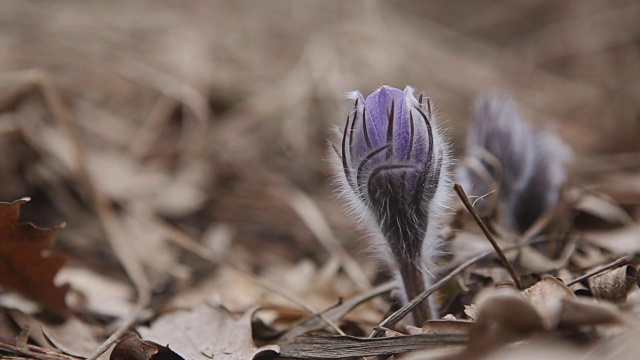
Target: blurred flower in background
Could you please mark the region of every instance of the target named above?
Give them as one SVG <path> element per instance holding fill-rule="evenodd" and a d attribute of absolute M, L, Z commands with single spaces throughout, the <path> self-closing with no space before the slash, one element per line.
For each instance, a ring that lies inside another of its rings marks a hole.
<path fill-rule="evenodd" d="M 475 102 L 473 122 L 467 137 L 466 156 L 458 170 L 459 180 L 467 190 L 480 214 L 486 217 L 497 217 L 514 230 L 522 233 L 545 212 L 555 207 L 559 200 L 561 188 L 566 178 L 565 166 L 571 156 L 571 151 L 556 135 L 548 131 L 534 129 L 522 119 L 515 102 L 508 94 L 483 94 Z"/>

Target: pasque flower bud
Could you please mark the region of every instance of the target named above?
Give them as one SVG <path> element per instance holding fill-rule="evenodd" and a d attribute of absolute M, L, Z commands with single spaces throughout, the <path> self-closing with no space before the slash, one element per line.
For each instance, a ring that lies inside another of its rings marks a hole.
<path fill-rule="evenodd" d="M 489 216 L 494 211 L 496 203 L 495 198 L 505 201 L 522 190 L 532 173 L 534 160 L 534 145 L 529 124 L 522 120 L 515 104 L 507 94 L 481 96 L 475 101 L 473 122 L 467 136 L 467 157 L 459 171 L 460 181 L 471 197 L 478 197 L 482 199 L 475 204 L 476 210 L 482 215 Z"/>
<path fill-rule="evenodd" d="M 517 109 L 515 101 L 507 94 L 482 95 L 476 100 L 473 123 L 468 135 L 467 142 L 466 158 L 459 170 L 459 180 L 471 196 L 483 198 L 474 205 L 480 213 L 489 217 L 498 215 L 506 225 L 519 232 L 523 232 L 546 211 L 554 207 L 558 201 L 560 190 L 566 176 L 564 166 L 570 157 L 571 151 L 560 139 L 550 132 L 534 129 L 522 119 Z M 505 210 L 505 214 L 494 214 L 498 204 Z M 498 201 L 486 201 L 488 196 Z"/>
<path fill-rule="evenodd" d="M 429 100 L 422 97 L 416 98 L 413 88 L 407 87 L 404 91 L 384 85 L 365 99 L 358 91 L 349 94 L 355 105 L 341 133 L 341 144 L 334 148 L 337 156 L 338 176 L 342 192 L 348 200 L 352 212 L 373 231 L 374 246 L 397 274 L 403 289 L 404 300 L 410 300 L 422 292 L 429 282 L 428 267 L 437 251 L 439 225 L 448 196 L 445 187 L 448 181 L 449 150 L 434 120 Z M 432 316 L 434 310 L 426 303 L 414 310 L 414 321 L 418 325 Z"/>

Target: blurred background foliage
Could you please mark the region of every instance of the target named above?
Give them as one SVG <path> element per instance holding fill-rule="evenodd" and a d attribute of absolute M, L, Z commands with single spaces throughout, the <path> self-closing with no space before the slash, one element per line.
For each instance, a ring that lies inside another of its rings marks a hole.
<path fill-rule="evenodd" d="M 110 253 L 100 243 L 100 233 L 78 180 L 72 175 L 73 161 L 66 168 L 47 157 L 63 158 L 67 144 L 39 94 L 26 92 L 10 77 L 18 70 L 38 68 L 48 75 L 68 104 L 87 150 L 95 180 L 115 204 L 127 209 L 142 207 L 198 238 L 211 231 L 212 224 L 223 226 L 248 253 L 235 255 L 241 265 L 258 248 L 270 248 L 250 263 L 256 268 L 274 261 L 296 261 L 304 255 L 322 263 L 329 254 L 319 251 L 311 233 L 287 204 L 280 189 L 299 189 L 310 195 L 321 208 L 343 243 L 358 248 L 357 233 L 333 194 L 327 139 L 332 136 L 331 127 L 343 123 L 348 106 L 342 94 L 357 89 L 366 94 L 383 84 L 399 87 L 410 85 L 432 97 L 439 119 L 449 131 L 458 155 L 462 152 L 473 99 L 482 92 L 500 89 L 510 91 L 518 101 L 525 118 L 537 126 L 554 129 L 580 156 L 640 150 L 640 3 L 631 0 L 433 1 L 222 1 L 116 0 L 112 1 L 4 1 L 0 2 L 0 65 L 1 123 L 19 124 L 21 136 L 0 136 L 0 199 L 6 202 L 29 194 L 35 201 L 25 210 L 25 217 L 45 226 L 64 220 L 70 226 L 61 235 L 61 248 L 95 256 Z M 1 132 L 12 135 L 8 125 Z"/>

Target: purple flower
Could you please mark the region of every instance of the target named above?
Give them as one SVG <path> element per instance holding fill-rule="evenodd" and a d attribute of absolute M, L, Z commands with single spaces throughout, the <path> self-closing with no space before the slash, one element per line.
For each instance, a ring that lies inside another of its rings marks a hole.
<path fill-rule="evenodd" d="M 474 207 L 484 216 L 501 218 L 500 220 L 518 232 L 523 232 L 545 212 L 554 207 L 558 201 L 561 187 L 565 179 L 564 165 L 570 157 L 570 150 L 552 133 L 533 129 L 521 118 L 514 100 L 507 94 L 480 96 L 475 104 L 474 120 L 467 139 L 467 153 L 464 165 L 460 167 L 459 174 L 460 181 L 467 190 L 470 196 L 481 198 Z M 500 209 L 507 210 L 503 215 L 495 212 Z"/>
<path fill-rule="evenodd" d="M 494 181 L 500 184 L 499 196 L 504 199 L 521 190 L 525 185 L 532 173 L 534 160 L 534 143 L 530 126 L 521 117 L 514 102 L 508 94 L 500 94 L 495 96 L 484 95 L 478 98 L 475 103 L 474 122 L 469 132 L 467 141 L 468 151 Z M 476 181 L 470 191 L 472 195 L 481 196 L 492 190 L 494 186 L 487 185 L 488 181 Z"/>
<path fill-rule="evenodd" d="M 383 86 L 365 99 L 358 91 L 349 95 L 354 101 L 354 108 L 342 130 L 341 147 L 335 151 L 340 160 L 342 190 L 350 199 L 351 208 L 358 217 L 368 223 L 379 239 L 377 246 L 401 279 L 405 292 L 405 300 L 409 300 L 424 291 L 426 279 L 423 273 L 429 271 L 424 267 L 431 262 L 437 247 L 438 231 L 442 209 L 447 197 L 444 187 L 448 174 L 449 151 L 434 121 L 430 101 L 421 95 L 416 99 L 413 89 L 408 87 L 403 91 L 387 86 Z M 429 317 L 429 309 L 419 309 L 413 316 L 418 325 Z"/>
<path fill-rule="evenodd" d="M 526 184 L 518 194 L 509 200 L 507 223 L 513 228 L 522 233 L 526 231 L 538 218 L 551 209 L 555 208 L 560 200 L 562 188 L 566 180 L 566 171 L 565 166 L 572 156 L 572 150 L 554 134 L 547 131 L 539 130 L 534 134 L 535 154 L 532 173 Z"/>

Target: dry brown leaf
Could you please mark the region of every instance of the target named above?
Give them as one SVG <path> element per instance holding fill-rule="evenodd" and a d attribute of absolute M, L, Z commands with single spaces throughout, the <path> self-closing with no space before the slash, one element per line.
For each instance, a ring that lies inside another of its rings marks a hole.
<path fill-rule="evenodd" d="M 531 304 L 543 319 L 546 330 L 550 330 L 555 329 L 559 326 L 566 327 L 575 327 L 585 325 L 593 325 L 617 322 L 621 321 L 621 312 L 615 305 L 605 302 L 598 302 L 591 299 L 577 298 L 571 290 L 558 279 L 551 277 L 544 277 L 541 281 L 523 292 L 528 298 Z"/>
<path fill-rule="evenodd" d="M 473 333 L 476 333 L 478 329 L 482 329 L 493 323 L 502 330 L 515 335 L 525 334 L 543 329 L 543 319 L 526 297 L 514 289 L 504 287 L 483 290 L 477 297 L 477 318 Z"/>
<path fill-rule="evenodd" d="M 545 277 L 537 283 L 523 292 L 527 297 L 530 303 L 536 310 L 543 319 L 545 329 L 554 329 L 560 321 L 562 309 L 562 300 L 575 298 L 573 292 L 558 279 L 551 277 Z"/>
<path fill-rule="evenodd" d="M 57 273 L 66 261 L 66 256 L 48 253 L 53 245 L 54 237 L 62 226 L 50 229 L 40 229 L 31 224 L 17 224 L 21 205 L 29 201 L 29 198 L 23 198 L 10 203 L 0 203 L 0 275 L 0 285 L 19 293 L 42 304 L 45 309 L 58 316 L 65 317 L 69 315 L 69 310 L 65 302 L 65 298 L 70 285 L 57 286 L 53 283 Z"/>
<path fill-rule="evenodd" d="M 39 345 L 45 348 L 58 349 L 69 355 L 80 357 L 89 357 L 100 344 L 95 335 L 96 329 L 90 326 L 86 323 L 75 317 L 69 317 L 62 323 L 47 323 L 13 309 L 10 313 L 11 318 L 17 323 L 20 328 L 28 332 L 30 337 Z"/>
<path fill-rule="evenodd" d="M 234 318 L 230 312 L 221 306 L 214 306 L 207 304 L 202 304 L 189 310 L 179 310 L 165 315 L 156 320 L 150 327 L 142 327 L 136 328 L 143 339 L 162 344 L 170 344 L 170 349 L 185 359 L 196 360 L 224 359 L 233 360 L 247 360 L 268 352 L 279 352 L 278 346 L 269 346 L 258 349 L 253 342 L 251 331 L 251 319 L 254 311 L 248 311 L 239 319 Z"/>
<path fill-rule="evenodd" d="M 540 315 L 523 294 L 512 288 L 504 287 L 500 288 L 488 288 L 479 293 L 476 300 L 476 321 L 470 333 L 470 341 L 469 346 L 465 351 L 466 355 L 475 357 L 500 345 L 522 339 L 533 333 L 544 329 L 543 320 Z"/>
<path fill-rule="evenodd" d="M 632 288 L 636 287 L 637 275 L 637 270 L 633 267 L 629 265 L 624 266 L 609 270 L 601 274 L 592 277 L 588 279 L 589 287 L 593 296 L 597 298 L 615 302 L 622 302 L 626 301 L 627 295 Z"/>
<path fill-rule="evenodd" d="M 121 339 L 114 348 L 109 357 L 110 360 L 150 360 L 154 359 L 163 360 L 182 360 L 183 358 L 176 354 L 168 347 L 160 345 L 151 341 L 146 341 L 142 340 L 135 334 L 130 334 Z"/>

